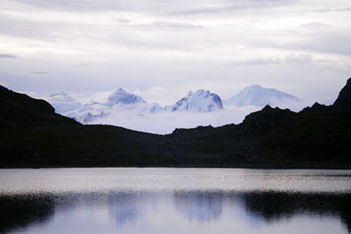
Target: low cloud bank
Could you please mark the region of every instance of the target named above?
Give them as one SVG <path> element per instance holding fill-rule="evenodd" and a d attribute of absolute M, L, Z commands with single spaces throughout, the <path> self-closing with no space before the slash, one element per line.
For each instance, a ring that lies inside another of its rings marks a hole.
<path fill-rule="evenodd" d="M 118 111 L 112 112 L 104 118 L 96 119 L 88 124 L 106 124 L 119 126 L 134 130 L 159 134 L 168 134 L 172 132 L 177 128 L 193 128 L 199 126 L 206 126 L 210 125 L 214 127 L 222 126 L 222 125 L 235 123 L 236 124 L 242 122 L 246 115 L 262 108 L 249 106 L 251 107 L 245 107 L 235 108 L 228 110 L 219 111 L 207 113 L 185 112 L 170 112 L 148 113 L 138 114 L 126 111 L 124 112 Z"/>
<path fill-rule="evenodd" d="M 262 107 L 251 106 L 241 107 L 231 107 L 225 106 L 224 110 L 206 113 L 188 112 L 167 112 L 145 113 L 136 113 L 132 111 L 123 111 L 120 109 L 115 109 L 109 113 L 105 118 L 97 118 L 88 124 L 106 124 L 118 126 L 134 130 L 158 134 L 168 134 L 173 132 L 177 128 L 194 128 L 200 126 L 208 126 L 210 125 L 214 127 L 222 126 L 228 124 L 239 124 L 244 120 L 245 116 L 253 112 L 261 110 Z M 294 105 L 284 106 L 280 106 L 280 108 L 288 108 L 294 111 L 300 111 L 310 103 L 302 102 Z"/>

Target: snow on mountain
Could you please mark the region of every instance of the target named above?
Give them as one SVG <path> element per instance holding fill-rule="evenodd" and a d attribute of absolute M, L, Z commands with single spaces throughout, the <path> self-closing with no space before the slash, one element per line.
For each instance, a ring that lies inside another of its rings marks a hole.
<path fill-rule="evenodd" d="M 107 105 L 109 105 L 113 111 L 114 112 L 125 111 L 129 111 L 137 113 L 154 113 L 159 111 L 163 111 L 163 107 L 156 103 L 150 103 L 146 102 L 143 98 L 137 95 L 131 93 L 121 88 L 114 90 L 114 92 L 107 98 Z"/>
<path fill-rule="evenodd" d="M 89 123 L 95 120 L 101 118 L 105 118 L 109 114 L 102 111 L 100 113 L 94 114 L 90 112 L 81 112 L 83 113 L 72 112 L 66 113 L 66 116 L 72 118 L 81 123 Z"/>
<path fill-rule="evenodd" d="M 146 103 L 146 101 L 141 97 L 128 92 L 125 90 L 121 88 L 117 89 L 108 97 L 107 102 L 108 105 L 113 106 L 118 104 L 122 104 L 129 105 L 141 103 Z"/>
<path fill-rule="evenodd" d="M 81 107 L 81 103 L 77 101 L 77 100 L 63 92 L 59 92 L 61 93 L 55 93 L 50 95 L 48 99 L 48 102 L 54 107 L 56 112 L 61 114 L 74 110 L 78 109 Z"/>
<path fill-rule="evenodd" d="M 137 114 L 144 113 L 154 113 L 165 110 L 159 104 L 155 103 L 148 103 L 141 97 L 128 92 L 121 88 L 114 90 L 105 102 L 93 102 L 82 104 L 75 99 L 68 95 L 64 93 L 56 93 L 51 95 L 48 99 L 49 103 L 53 105 L 56 110 L 56 112 L 72 118 L 82 123 L 88 123 L 110 115 L 116 115 L 122 112 L 129 112 Z"/>
<path fill-rule="evenodd" d="M 199 89 L 201 90 L 198 90 L 194 93 L 191 91 L 184 97 L 171 106 L 166 106 L 164 110 L 174 112 L 181 111 L 204 112 L 210 112 L 223 109 L 223 105 L 221 99 L 217 94 L 211 93 L 207 90 Z"/>
<path fill-rule="evenodd" d="M 83 105 L 82 104 L 80 108 L 74 110 L 63 114 L 69 117 L 73 118 L 77 121 L 83 123 L 88 123 L 98 118 L 103 118 L 107 116 L 109 114 L 110 110 L 110 106 L 109 106 L 105 104 L 96 102 L 91 102 L 93 103 L 88 103 Z"/>
<path fill-rule="evenodd" d="M 144 103 L 141 105 L 139 105 L 139 112 L 145 113 L 143 112 L 149 113 L 153 113 L 160 112 L 164 111 L 164 108 L 157 103 Z"/>
<path fill-rule="evenodd" d="M 296 97 L 287 93 L 275 89 L 269 88 L 265 88 L 259 85 L 252 85 L 245 88 L 236 95 L 226 100 L 224 104 L 229 106 L 232 105 L 239 107 L 248 106 L 255 106 L 262 107 L 266 105 L 277 106 L 284 106 L 287 104 L 291 104 L 300 102 L 300 100 Z"/>
<path fill-rule="evenodd" d="M 273 89 L 267 89 L 257 85 L 253 85 L 244 89 L 237 95 L 224 102 L 227 106 L 226 111 L 215 112 L 215 111 L 224 109 L 220 96 L 207 90 L 200 89 L 195 92 L 191 91 L 173 105 L 163 107 L 156 103 L 148 103 L 141 97 L 127 91 L 121 88 L 117 89 L 104 99 L 99 98 L 99 102 L 93 101 L 83 104 L 71 96 L 65 93 L 57 93 L 53 94 L 47 99 L 55 108 L 56 112 L 74 119 L 85 124 L 112 124 L 136 130 L 158 133 L 168 133 L 173 132 L 174 128 L 203 126 L 208 125 L 218 126 L 235 122 L 238 123 L 248 114 L 268 104 L 273 106 L 284 102 L 298 102 L 299 99 L 289 94 Z"/>

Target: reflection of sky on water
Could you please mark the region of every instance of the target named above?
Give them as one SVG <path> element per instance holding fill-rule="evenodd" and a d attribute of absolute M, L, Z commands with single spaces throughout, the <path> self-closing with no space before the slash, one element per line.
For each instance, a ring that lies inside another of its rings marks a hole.
<path fill-rule="evenodd" d="M 260 193 L 232 193 L 193 191 L 191 192 L 165 192 L 93 194 L 72 194 L 52 195 L 2 196 L 0 200 L 0 207 L 7 210 L 6 217 L 2 213 L 0 232 L 8 231 L 26 233 L 163 233 L 226 233 L 230 232 L 249 233 L 279 233 L 284 230 L 288 233 L 346 233 L 351 230 L 351 195 L 311 194 L 295 194 L 264 192 Z"/>
<path fill-rule="evenodd" d="M 64 169 L 53 172 L 49 170 L 24 170 L 31 173 L 26 178 L 37 179 L 33 191 L 25 179 L 21 182 L 19 175 L 25 175 L 24 171 L 14 170 L 16 173 L 7 177 L 7 181 L 0 191 L 13 184 L 12 190 L 0 195 L 0 209 L 7 212 L 0 212 L 0 232 L 21 233 L 185 233 L 334 233 L 351 233 L 351 194 L 348 187 L 350 171 L 313 171 L 272 171 L 204 169 L 199 170 L 193 169 L 130 169 L 126 170 L 110 169 L 90 169 L 68 170 Z M 103 178 L 104 183 L 95 185 L 89 180 L 92 176 L 84 178 L 90 171 L 94 176 L 94 184 Z M 77 190 L 70 191 L 78 181 L 84 181 Z M 1 175 L 10 175 L 0 170 L 0 181 L 6 181 Z M 171 189 L 183 182 L 183 189 Z M 258 185 L 259 181 L 270 189 L 262 189 L 262 185 Z M 234 178 L 236 184 L 233 188 L 233 183 L 226 182 Z M 127 180 L 131 183 L 136 189 L 127 186 Z M 287 190 L 288 185 L 295 189 Z M 332 183 L 329 189 L 327 183 Z M 284 185 L 282 190 L 279 184 Z M 210 181 L 206 186 L 205 181 Z M 46 191 L 44 185 L 48 185 Z"/>
<path fill-rule="evenodd" d="M 138 205 L 137 207 L 138 198 L 136 194 L 130 193 L 125 193 L 121 194 L 117 194 L 114 196 L 108 197 L 108 211 L 109 217 L 114 217 L 114 218 L 116 222 L 117 226 L 122 228 L 124 224 L 130 223 L 136 220 L 138 218 L 137 216 L 141 213 L 139 212 L 138 211 Z"/>
<path fill-rule="evenodd" d="M 220 218 L 221 214 L 222 214 L 223 202 L 222 200 L 223 196 L 221 193 L 208 193 L 191 192 L 187 193 L 174 193 L 174 200 L 177 211 L 183 215 L 190 221 L 196 221 L 200 223 L 204 223 L 214 221 Z"/>

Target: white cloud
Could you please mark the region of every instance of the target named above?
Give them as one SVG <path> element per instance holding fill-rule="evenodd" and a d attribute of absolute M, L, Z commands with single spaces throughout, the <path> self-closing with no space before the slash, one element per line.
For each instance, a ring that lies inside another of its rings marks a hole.
<path fill-rule="evenodd" d="M 167 134 L 172 132 L 176 128 L 193 128 L 199 126 L 206 126 L 211 125 L 215 127 L 233 123 L 237 124 L 241 122 L 248 113 L 261 109 L 257 107 L 242 107 L 240 108 L 234 108 L 230 110 L 205 113 L 177 112 L 163 112 L 148 114 L 140 114 L 138 115 L 133 112 L 127 111 L 123 112 L 119 110 L 110 114 L 105 118 L 98 119 L 94 121 L 90 124 L 110 124 L 127 128 L 139 131 L 161 134 Z"/>
<path fill-rule="evenodd" d="M 336 94 L 350 73 L 351 34 L 350 15 L 351 4 L 349 0 L 319 1 L 271 0 L 267 1 L 251 0 L 241 0 L 237 1 L 223 0 L 216 1 L 204 0 L 153 1 L 143 0 L 135 2 L 107 0 L 103 1 L 91 0 L 66 1 L 60 0 L 1 0 L 0 8 L 0 82 L 16 90 L 26 90 L 45 93 L 60 91 L 72 92 L 84 102 L 94 99 L 101 100 L 105 98 L 108 90 L 123 87 L 135 92 L 151 102 L 157 101 L 163 104 L 171 104 L 186 94 L 189 90 L 208 89 L 225 97 L 231 96 L 248 84 L 256 83 L 270 87 L 286 90 L 304 99 L 328 102 L 334 99 Z M 97 92 L 103 92 L 96 97 L 91 95 Z"/>

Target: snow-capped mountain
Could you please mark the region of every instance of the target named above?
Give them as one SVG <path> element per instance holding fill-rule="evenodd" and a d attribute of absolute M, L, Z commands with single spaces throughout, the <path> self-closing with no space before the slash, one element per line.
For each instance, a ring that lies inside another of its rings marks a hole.
<path fill-rule="evenodd" d="M 154 113 L 160 111 L 164 110 L 163 109 L 159 104 L 155 103 L 150 103 L 146 102 L 143 98 L 127 91 L 122 88 L 119 88 L 114 91 L 107 99 L 107 103 L 106 104 L 116 110 L 131 111 L 139 113 Z"/>
<path fill-rule="evenodd" d="M 79 122 L 84 123 L 88 123 L 98 118 L 101 118 L 106 117 L 109 113 L 110 106 L 104 103 L 92 102 L 80 106 L 80 108 L 73 110 L 69 112 L 63 113 L 62 114 L 74 119 Z"/>
<path fill-rule="evenodd" d="M 146 103 L 146 101 L 141 97 L 128 92 L 125 90 L 121 88 L 117 89 L 107 98 L 107 104 L 111 106 L 122 104 L 129 105 L 141 103 Z"/>
<path fill-rule="evenodd" d="M 75 110 L 79 109 L 81 107 L 81 103 L 77 100 L 63 92 L 59 92 L 61 93 L 55 93 L 50 95 L 48 99 L 48 101 L 55 109 L 57 113 L 64 113 Z"/>
<path fill-rule="evenodd" d="M 300 100 L 296 97 L 287 93 L 271 88 L 265 88 L 259 85 L 252 85 L 245 88 L 236 95 L 230 98 L 225 101 L 225 105 L 233 105 L 238 107 L 249 106 L 255 106 L 262 107 L 267 105 L 276 106 L 284 105 L 288 103 L 298 103 Z"/>
<path fill-rule="evenodd" d="M 195 92 L 195 93 L 191 91 L 184 97 L 171 106 L 166 106 L 165 109 L 167 111 L 173 111 L 171 112 L 180 111 L 204 112 L 210 112 L 223 109 L 223 105 L 221 99 L 217 94 L 211 93 L 207 90 L 200 89 Z"/>
<path fill-rule="evenodd" d="M 195 92 L 191 91 L 185 96 L 172 105 L 166 106 L 161 106 L 156 103 L 149 103 L 141 97 L 136 95 L 121 88 L 116 89 L 103 99 L 98 95 L 99 101 L 93 101 L 92 96 L 88 97 L 80 96 L 85 100 L 92 100 L 87 103 L 80 102 L 71 96 L 63 92 L 50 95 L 47 99 L 54 107 L 57 113 L 73 118 L 78 121 L 85 124 L 110 124 L 130 128 L 136 130 L 150 131 L 156 133 L 168 133 L 179 127 L 195 127 L 201 125 L 203 126 L 211 124 L 217 126 L 232 123 L 238 123 L 249 113 L 257 110 L 262 106 L 268 105 L 282 107 L 281 103 L 294 102 L 298 102 L 299 99 L 289 94 L 273 89 L 264 88 L 258 85 L 253 85 L 244 89 L 237 95 L 224 102 L 227 106 L 226 111 L 217 111 L 224 109 L 222 101 L 220 96 L 207 90 L 200 89 Z"/>
<path fill-rule="evenodd" d="M 72 97 L 63 92 L 59 93 L 52 94 L 47 100 L 54 106 L 56 112 L 69 117 L 73 118 L 78 121 L 82 123 L 87 123 L 103 118 L 112 114 L 123 112 L 129 112 L 137 114 L 144 113 L 153 113 L 163 111 L 163 107 L 156 103 L 148 103 L 141 97 L 133 94 L 121 88 L 119 88 L 112 92 L 105 102 L 93 102 L 82 104 L 78 101 Z"/>

